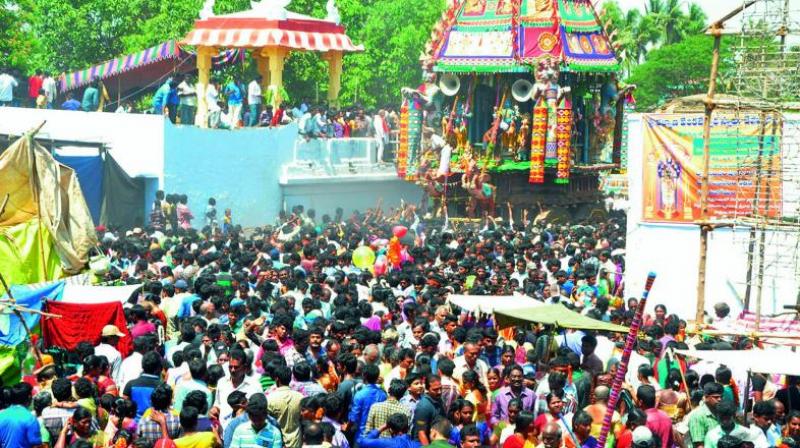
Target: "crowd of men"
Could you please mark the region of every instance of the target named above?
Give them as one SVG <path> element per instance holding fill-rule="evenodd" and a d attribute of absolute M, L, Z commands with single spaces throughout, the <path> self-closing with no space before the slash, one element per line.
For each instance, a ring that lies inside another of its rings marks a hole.
<path fill-rule="evenodd" d="M 125 305 L 128 329 L 106 324 L 97 341 L 80 342 L 67 357 L 79 364 L 72 372 L 64 363 L 46 359 L 23 382 L 3 388 L 0 403 L 0 447 L 133 447 L 404 448 L 413 447 L 596 448 L 625 334 L 575 330 L 559 331 L 543 326 L 498 328 L 491 316 L 470 313 L 448 302 L 448 294 L 497 295 L 521 294 L 548 303 L 558 303 L 599 321 L 630 325 L 638 301 L 624 292 L 625 217 L 613 214 L 603 220 L 555 225 L 518 219 L 513 226 L 487 218 L 481 226 L 453 228 L 419 218 L 412 206 L 386 212 L 377 209 L 345 216 L 340 208 L 332 217 L 298 207 L 274 224 L 244 234 L 235 224 L 223 232 L 212 224 L 196 231 L 162 216 L 153 227 L 126 232 L 102 229 L 99 249 L 112 260 L 104 281 L 143 285 Z M 800 435 L 800 392 L 798 379 L 743 374 L 735 367 L 684 359 L 673 352 L 688 346 L 726 350 L 751 347 L 751 339 L 699 339 L 685 335 L 685 323 L 660 304 L 646 317 L 605 446 L 621 448 L 737 448 L 794 447 Z M 392 238 L 398 225 L 409 231 L 400 238 L 405 254 L 401 265 L 382 270 L 354 264 L 354 251 L 367 244 L 382 256 L 381 240 Z M 727 307 L 719 305 L 713 320 L 731 319 Z M 131 343 L 132 351 L 123 359 L 119 347 Z"/>

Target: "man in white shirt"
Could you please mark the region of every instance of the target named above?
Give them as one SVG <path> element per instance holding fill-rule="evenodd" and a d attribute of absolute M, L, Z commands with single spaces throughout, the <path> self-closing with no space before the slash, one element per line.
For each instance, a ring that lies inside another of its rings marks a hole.
<path fill-rule="evenodd" d="M 261 87 L 262 77 L 261 75 L 257 75 L 248 85 L 248 89 L 247 94 L 249 110 L 249 119 L 248 126 L 257 126 L 259 122 L 259 118 L 261 110 L 262 98 L 262 91 Z"/>
<path fill-rule="evenodd" d="M 373 120 L 374 133 L 377 143 L 377 153 L 376 160 L 378 164 L 383 163 L 384 144 L 388 143 L 388 134 L 386 130 L 387 128 L 385 118 L 385 110 L 380 110 L 375 116 Z"/>
<path fill-rule="evenodd" d="M 248 367 L 245 353 L 240 350 L 233 350 L 230 354 L 230 358 L 229 365 L 230 375 L 219 380 L 215 397 L 214 406 L 208 414 L 218 416 L 225 426 L 226 419 L 224 418 L 232 413 L 232 408 L 228 403 L 228 397 L 233 391 L 237 390 L 243 392 L 248 398 L 253 394 L 262 392 L 261 386 L 256 375 L 247 375 Z"/>
<path fill-rule="evenodd" d="M 206 88 L 206 98 L 208 109 L 208 116 L 209 128 L 213 129 L 219 127 L 221 113 L 221 109 L 218 103 L 219 95 L 218 84 L 219 86 L 218 79 L 213 78 Z"/>
<path fill-rule="evenodd" d="M 42 88 L 44 91 L 47 103 L 46 105 L 47 109 L 53 109 L 54 102 L 56 98 L 57 94 L 57 86 L 55 80 L 50 72 L 46 72 L 45 77 L 43 81 Z"/>
<path fill-rule="evenodd" d="M 177 87 L 177 91 L 179 98 L 179 109 L 180 123 L 186 125 L 191 125 L 195 124 L 195 116 L 197 104 L 197 93 L 195 85 L 190 76 L 186 76 Z"/>
<path fill-rule="evenodd" d="M 114 325 L 107 325 L 103 327 L 101 334 L 101 343 L 95 347 L 95 355 L 106 357 L 111 367 L 111 375 L 115 382 L 119 385 L 120 369 L 122 362 L 122 358 L 120 352 L 115 348 L 120 338 L 126 336 Z"/>
<path fill-rule="evenodd" d="M 466 342 L 464 345 L 464 354 L 454 359 L 455 367 L 453 378 L 461 383 L 463 374 L 466 370 L 471 370 L 475 371 L 483 384 L 488 385 L 487 375 L 489 370 L 489 367 L 487 363 L 479 358 L 480 350 L 480 346 L 473 342 Z"/>
<path fill-rule="evenodd" d="M 8 73 L 4 72 L 0 74 L 0 107 L 6 107 L 12 105 L 13 97 L 13 89 L 18 87 L 18 81 L 12 76 Z"/>
<path fill-rule="evenodd" d="M 139 377 L 143 372 L 142 362 L 144 353 L 150 351 L 150 343 L 147 337 L 136 337 L 133 342 L 133 352 L 121 362 L 121 364 L 118 378 L 113 378 L 117 384 L 118 390 L 123 391 L 127 382 Z"/>

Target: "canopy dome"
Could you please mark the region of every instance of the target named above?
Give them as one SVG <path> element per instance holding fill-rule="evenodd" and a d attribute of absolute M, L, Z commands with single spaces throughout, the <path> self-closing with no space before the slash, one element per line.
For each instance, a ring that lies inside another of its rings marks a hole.
<path fill-rule="evenodd" d="M 363 51 L 363 46 L 353 44 L 345 32 L 345 28 L 333 21 L 315 18 L 286 11 L 281 5 L 274 5 L 265 0 L 254 4 L 254 9 L 220 16 L 213 16 L 197 20 L 193 29 L 187 35 L 181 43 L 188 45 L 215 47 L 257 48 L 270 47 L 282 47 L 292 50 L 301 50 L 325 52 L 332 51 Z"/>

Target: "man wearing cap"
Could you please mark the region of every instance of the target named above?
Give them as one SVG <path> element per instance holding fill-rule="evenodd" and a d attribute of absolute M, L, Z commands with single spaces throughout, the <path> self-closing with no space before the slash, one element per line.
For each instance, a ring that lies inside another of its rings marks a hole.
<path fill-rule="evenodd" d="M 268 404 L 266 396 L 262 393 L 256 393 L 251 396 L 247 402 L 246 413 L 249 421 L 238 426 L 233 433 L 229 447 L 232 448 L 251 448 L 255 447 L 276 448 L 281 448 L 284 446 L 282 434 L 272 418 L 267 415 Z"/>
<path fill-rule="evenodd" d="M 655 441 L 652 433 L 647 426 L 638 426 L 632 433 L 632 446 L 635 448 L 655 448 Z"/>
<path fill-rule="evenodd" d="M 120 338 L 126 336 L 114 325 L 107 325 L 103 327 L 101 334 L 101 342 L 95 348 L 95 355 L 100 356 L 104 356 L 108 359 L 111 370 L 112 377 L 118 385 L 120 382 L 120 368 L 122 361 L 122 356 L 116 347 Z"/>

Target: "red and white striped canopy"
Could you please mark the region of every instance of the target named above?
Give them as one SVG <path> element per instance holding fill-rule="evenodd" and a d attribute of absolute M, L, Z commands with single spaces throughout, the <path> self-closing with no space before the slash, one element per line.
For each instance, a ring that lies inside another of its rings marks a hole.
<path fill-rule="evenodd" d="M 324 52 L 333 50 L 342 51 L 363 51 L 363 45 L 355 46 L 348 36 L 342 33 L 326 33 L 276 29 L 254 29 L 197 29 L 190 31 L 184 40 L 183 44 L 198 46 L 258 48 L 270 46 L 279 46 L 293 49 Z"/>
<path fill-rule="evenodd" d="M 196 21 L 195 26 L 188 34 L 181 43 L 185 45 L 219 47 L 260 48 L 272 46 L 278 46 L 291 49 L 323 52 L 332 51 L 364 51 L 363 45 L 354 45 L 346 34 L 344 27 L 330 21 L 317 19 L 292 13 L 288 18 L 276 20 L 258 16 L 252 11 L 212 17 Z"/>

